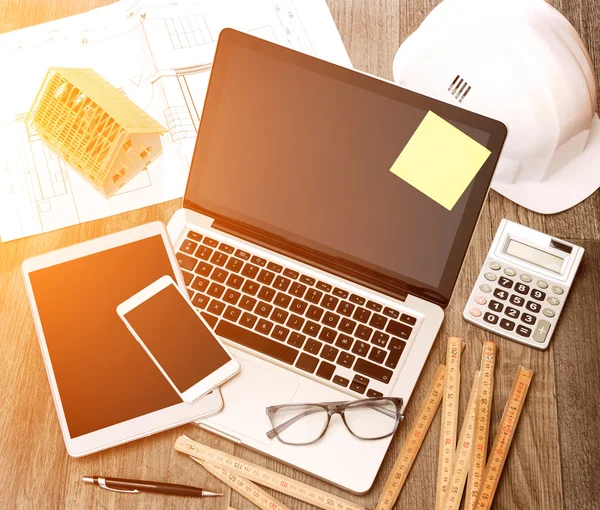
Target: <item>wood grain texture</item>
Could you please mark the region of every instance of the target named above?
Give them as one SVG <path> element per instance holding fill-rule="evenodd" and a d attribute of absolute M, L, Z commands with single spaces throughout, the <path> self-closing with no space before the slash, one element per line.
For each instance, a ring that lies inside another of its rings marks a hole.
<path fill-rule="evenodd" d="M 461 422 L 464 415 L 469 389 L 479 361 L 482 342 L 490 337 L 499 343 L 492 417 L 492 438 L 519 363 L 535 370 L 534 379 L 495 501 L 496 509 L 599 509 L 595 480 L 600 468 L 600 377 L 598 336 L 600 332 L 600 196 L 599 192 L 569 211 L 551 216 L 536 215 L 491 192 L 482 214 L 443 325 L 406 412 L 406 424 L 411 424 L 444 352 L 445 337 L 458 334 L 469 342 L 462 356 Z M 76 460 L 66 454 L 21 279 L 20 266 L 25 258 L 158 219 L 166 222 L 181 203 L 176 201 L 0 245 L 0 478 L 0 504 L 3 508 L 44 509 L 105 509 L 187 508 L 248 510 L 255 507 L 223 485 L 190 460 L 173 450 L 174 439 L 183 432 L 201 441 L 372 508 L 409 428 L 401 426 L 371 492 L 363 497 L 351 495 L 315 478 L 189 425 Z M 582 244 L 587 249 L 580 272 L 549 350 L 541 353 L 489 334 L 462 321 L 461 312 L 500 220 L 504 217 Z M 327 0 L 353 63 L 359 69 L 391 80 L 392 60 L 398 46 L 437 4 L 437 0 Z M 79 477 L 95 472 L 200 485 L 226 493 L 224 498 L 200 501 L 145 494 L 134 496 L 112 493 L 82 484 Z M 107 0 L 0 0 L 0 33 L 43 22 L 106 4 Z M 396 508 L 418 509 L 433 508 L 439 431 L 438 415 L 410 474 Z M 552 0 L 552 4 L 564 13 L 581 33 L 600 77 L 600 4 L 595 0 Z M 310 507 L 280 494 L 276 496 L 292 508 L 304 510 Z"/>

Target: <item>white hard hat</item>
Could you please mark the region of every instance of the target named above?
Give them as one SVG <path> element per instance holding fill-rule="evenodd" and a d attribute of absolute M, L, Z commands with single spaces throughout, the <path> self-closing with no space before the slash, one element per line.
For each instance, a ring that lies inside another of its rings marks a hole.
<path fill-rule="evenodd" d="M 394 78 L 399 85 L 504 122 L 508 128 L 508 136 L 491 187 L 516 203 L 537 212 L 551 214 L 570 208 L 585 199 L 600 187 L 600 120 L 595 112 L 597 105 L 597 89 L 591 60 L 577 32 L 563 16 L 543 0 L 444 0 L 403 43 L 396 55 L 393 68 Z"/>

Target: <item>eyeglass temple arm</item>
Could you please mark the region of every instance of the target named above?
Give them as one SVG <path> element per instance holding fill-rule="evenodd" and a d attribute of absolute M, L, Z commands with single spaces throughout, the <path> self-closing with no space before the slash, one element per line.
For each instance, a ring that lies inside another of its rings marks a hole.
<path fill-rule="evenodd" d="M 321 408 L 316 408 L 314 409 L 309 409 L 305 411 L 282 423 L 276 427 L 267 432 L 266 435 L 271 439 L 276 436 L 280 432 L 282 432 L 297 421 L 310 414 L 325 411 Z"/>

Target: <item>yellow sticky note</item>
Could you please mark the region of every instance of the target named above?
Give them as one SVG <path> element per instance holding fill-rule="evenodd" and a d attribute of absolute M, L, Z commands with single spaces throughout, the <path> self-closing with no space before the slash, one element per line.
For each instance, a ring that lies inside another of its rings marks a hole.
<path fill-rule="evenodd" d="M 429 111 L 391 168 L 390 171 L 447 209 L 451 210 L 484 164 L 491 152 L 486 148 L 434 113 Z"/>

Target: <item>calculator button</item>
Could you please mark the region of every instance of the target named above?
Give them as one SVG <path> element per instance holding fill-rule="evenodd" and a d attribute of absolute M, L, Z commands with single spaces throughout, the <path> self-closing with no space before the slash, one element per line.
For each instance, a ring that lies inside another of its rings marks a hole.
<path fill-rule="evenodd" d="M 521 294 L 526 295 L 527 295 L 530 289 L 530 287 L 521 283 L 519 283 L 515 285 L 515 291 Z"/>
<path fill-rule="evenodd" d="M 549 297 L 547 301 L 549 301 L 547 302 L 553 306 L 556 306 L 560 304 L 560 300 L 555 297 Z"/>
<path fill-rule="evenodd" d="M 496 271 L 497 270 L 501 269 L 501 265 L 497 262 L 490 262 L 489 264 L 489 268 Z"/>
<path fill-rule="evenodd" d="M 482 292 L 487 293 L 491 292 L 491 288 L 490 286 L 486 284 L 481 284 L 479 288 Z"/>
<path fill-rule="evenodd" d="M 548 288 L 548 284 L 546 281 L 542 280 L 538 280 L 536 283 L 539 288 L 544 289 Z"/>
<path fill-rule="evenodd" d="M 477 296 L 476 298 L 475 296 L 475 302 L 480 305 L 484 305 L 487 303 L 487 299 L 485 297 L 481 296 Z"/>
<path fill-rule="evenodd" d="M 480 317 L 482 314 L 481 310 L 480 310 L 477 308 L 471 308 L 469 312 L 471 316 L 476 317 Z"/>
<path fill-rule="evenodd" d="M 483 317 L 485 321 L 491 324 L 496 324 L 498 321 L 498 316 L 495 315 L 489 312 L 486 312 Z"/>
<path fill-rule="evenodd" d="M 536 320 L 536 317 L 532 315 L 524 312 L 521 318 L 522 321 L 529 325 L 531 325 L 535 324 Z"/>
<path fill-rule="evenodd" d="M 495 281 L 497 278 L 495 274 L 493 273 L 491 273 L 487 272 L 489 273 L 485 273 L 484 277 L 489 281 Z"/>
<path fill-rule="evenodd" d="M 507 291 L 497 288 L 494 291 L 493 295 L 498 298 L 502 300 L 506 300 L 507 299 L 509 294 L 508 293 Z"/>
<path fill-rule="evenodd" d="M 564 293 L 564 289 L 558 286 L 553 286 L 552 289 L 553 292 L 558 295 L 562 295 Z"/>
<path fill-rule="evenodd" d="M 516 309 L 509 306 L 507 306 L 505 310 L 505 314 L 510 317 L 514 319 L 516 319 L 519 317 L 520 313 L 520 311 Z"/>
<path fill-rule="evenodd" d="M 541 306 L 539 303 L 531 301 L 528 301 L 526 305 L 526 308 L 531 311 L 535 313 L 537 313 L 541 310 Z"/>
<path fill-rule="evenodd" d="M 545 299 L 546 295 L 545 293 L 539 290 L 535 289 L 533 289 L 530 296 L 537 300 L 542 301 Z"/>
<path fill-rule="evenodd" d="M 516 275 L 516 271 L 512 268 L 506 268 L 505 267 L 504 272 L 507 276 L 511 276 L 511 277 Z"/>
<path fill-rule="evenodd" d="M 510 296 L 509 301 L 513 304 L 517 306 L 522 306 L 525 300 L 521 297 L 516 295 L 511 295 L 511 298 Z"/>
<path fill-rule="evenodd" d="M 528 283 L 532 281 L 532 277 L 528 274 L 524 274 L 526 273 L 520 275 L 520 278 L 523 282 Z"/>
<path fill-rule="evenodd" d="M 551 318 L 555 316 L 555 312 L 552 309 L 546 308 L 542 311 L 545 316 Z"/>
<path fill-rule="evenodd" d="M 501 319 L 499 324 L 501 328 L 505 329 L 506 330 L 511 331 L 514 329 L 515 325 L 515 323 L 507 319 L 503 319 L 505 318 Z"/>
<path fill-rule="evenodd" d="M 522 325 L 518 325 L 516 329 L 516 332 L 520 335 L 524 337 L 529 337 L 531 334 L 531 329 L 526 327 Z"/>
<path fill-rule="evenodd" d="M 512 288 L 513 284 L 513 282 L 511 279 L 504 277 L 500 277 L 499 282 L 498 280 L 499 285 L 505 288 Z"/>
<path fill-rule="evenodd" d="M 543 343 L 546 338 L 551 326 L 549 322 L 545 320 L 540 320 L 537 327 L 535 329 L 533 334 L 533 338 L 536 342 Z"/>
<path fill-rule="evenodd" d="M 500 312 L 503 310 L 504 306 L 503 304 L 497 301 L 493 300 L 491 302 L 490 300 L 489 307 L 490 309 L 496 312 Z"/>

